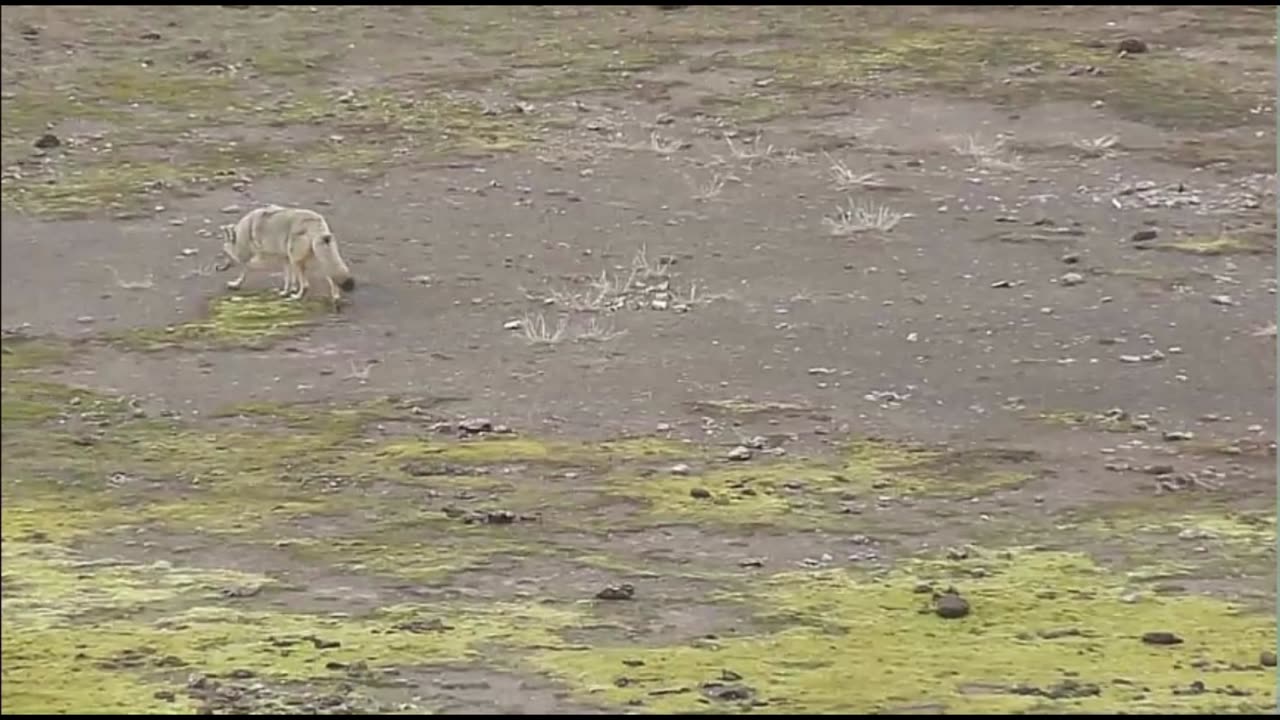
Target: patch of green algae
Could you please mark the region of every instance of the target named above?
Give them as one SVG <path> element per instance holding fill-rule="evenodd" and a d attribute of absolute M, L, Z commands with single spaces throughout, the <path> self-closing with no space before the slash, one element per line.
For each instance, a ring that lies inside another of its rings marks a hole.
<path fill-rule="evenodd" d="M 1165 559 L 1161 574 L 1168 578 L 1184 577 L 1246 580 L 1269 576 L 1275 572 L 1277 534 L 1274 514 L 1187 507 L 1184 498 L 1177 503 L 1146 503 L 1141 507 L 1111 508 L 1105 515 L 1081 518 L 1077 521 L 1061 523 L 1056 526 L 1057 535 L 1077 532 L 1091 544 L 1106 546 L 1113 538 L 1123 538 L 1123 544 L 1110 550 L 1121 566 L 1145 566 L 1157 558 Z M 1223 591 L 1237 590 L 1235 582 L 1219 587 Z M 1252 592 L 1256 583 L 1247 581 L 1244 586 L 1245 592 Z"/>
<path fill-rule="evenodd" d="M 1187 540 L 1211 541 L 1274 550 L 1277 538 L 1274 517 L 1241 512 L 1179 512 L 1172 507 L 1163 512 L 1159 510 L 1139 510 L 1112 512 L 1103 517 L 1086 521 L 1082 527 L 1104 533 L 1129 533 L 1140 532 L 1149 534 L 1175 536 L 1182 533 Z"/>
<path fill-rule="evenodd" d="M 1216 68 L 1175 56 L 1154 53 L 1138 59 L 1117 57 L 1111 47 L 1095 48 L 1052 34 L 954 27 L 913 27 L 857 37 L 820 40 L 803 46 L 746 53 L 737 58 L 739 66 L 774 73 L 774 87 L 800 95 L 824 91 L 856 92 L 861 91 L 937 92 L 970 99 L 1031 103 L 1053 100 L 1103 100 L 1109 109 L 1125 117 L 1168 128 L 1217 127 L 1239 124 L 1266 91 L 1233 87 Z M 1101 69 L 1102 76 L 1067 76 L 1068 69 L 1089 66 Z M 1035 72 L 1011 73 L 1019 67 L 1037 67 Z"/>
<path fill-rule="evenodd" d="M 371 423 L 399 419 L 422 420 L 403 402 L 377 398 L 348 407 L 263 404 L 237 406 L 215 415 L 240 417 L 254 426 L 219 430 L 171 421 L 116 417 L 91 438 L 48 427 L 46 422 L 112 399 L 86 400 L 97 395 L 53 384 L 8 380 L 5 387 L 6 433 L 4 508 L 6 527 L 16 533 L 68 539 L 94 533 L 125 534 L 139 530 L 193 532 L 245 542 L 283 543 L 292 553 L 350 568 L 424 579 L 482 563 L 494 555 L 529 552 L 526 530 L 466 524 L 471 514 L 502 510 L 523 514 L 546 505 L 559 490 L 543 478 L 563 474 L 566 467 L 587 470 L 690 454 L 683 444 L 642 437 L 587 444 L 539 441 L 517 437 L 460 441 L 365 437 Z"/>
<path fill-rule="evenodd" d="M 537 462 L 555 465 L 606 465 L 612 462 L 686 457 L 693 453 L 689 447 L 681 443 L 646 437 L 628 438 L 588 445 L 568 442 L 548 442 L 530 439 L 494 437 L 460 442 L 436 442 L 416 440 L 393 441 L 382 446 L 377 452 L 378 456 L 390 460 L 409 460 L 433 458 L 463 464 L 486 465 L 506 463 Z"/>
<path fill-rule="evenodd" d="M 5 372 L 26 370 L 63 363 L 68 357 L 71 350 L 66 343 L 56 339 L 32 337 L 5 338 L 0 344 L 0 370 Z"/>
<path fill-rule="evenodd" d="M 1154 245 L 1155 249 L 1208 257 L 1239 254 L 1250 255 L 1274 253 L 1274 244 L 1269 245 L 1257 240 L 1225 234 L 1211 237 L 1189 237 Z"/>
<path fill-rule="evenodd" d="M 154 698 L 163 684 L 138 675 L 106 671 L 97 664 L 107 658 L 89 652 L 103 624 L 127 623 L 139 611 L 157 608 L 178 608 L 213 597 L 219 588 L 237 584 L 270 584 L 270 579 L 232 571 L 176 568 L 165 562 L 142 564 L 85 558 L 61 545 L 31 539 L 30 514 L 4 504 L 3 581 L 3 663 L 2 703 L 6 713 L 125 712 L 159 712 L 191 709 L 185 698 L 172 704 Z M 59 526 L 40 522 L 38 531 L 44 539 L 61 535 Z M 134 648 L 146 637 L 140 634 L 132 639 Z M 79 618 L 92 618 L 92 625 L 79 625 Z"/>
<path fill-rule="evenodd" d="M 0 407 L 0 418 L 6 424 L 13 423 L 14 425 L 36 423 L 73 416 L 90 423 L 106 423 L 128 415 L 129 409 L 122 400 L 106 396 L 91 390 L 46 381 L 11 377 L 6 377 L 0 388 L 2 403 Z"/>
<path fill-rule="evenodd" d="M 852 443 L 838 465 L 819 461 L 785 461 L 727 465 L 696 474 L 683 475 L 663 474 L 647 477 L 617 474 L 610 483 L 610 493 L 647 502 L 651 516 L 667 519 L 680 518 L 739 524 L 815 523 L 825 516 L 833 518 L 841 503 L 910 496 L 945 498 L 970 497 L 1019 486 L 1031 478 L 1028 474 L 997 468 L 999 463 L 1029 460 L 1030 455 L 998 451 L 941 451 L 890 442 L 868 440 Z"/>
<path fill-rule="evenodd" d="M 977 561 L 985 571 L 979 578 L 968 564 L 912 560 L 879 577 L 841 572 L 789 573 L 774 576 L 763 590 L 745 599 L 781 630 L 762 636 L 659 648 L 620 647 L 540 652 L 531 663 L 579 688 L 585 697 L 618 705 L 638 705 L 653 713 L 734 712 L 747 703 L 708 699 L 704 683 L 748 687 L 760 710 L 775 713 L 884 713 L 925 706 L 947 713 L 1115 712 L 1158 713 L 1268 711 L 1275 706 L 1274 672 L 1257 665 L 1258 652 L 1275 646 L 1274 618 L 1267 614 L 1249 614 L 1228 603 L 1200 597 L 1161 598 L 1124 603 L 1125 583 L 1079 554 L 1022 550 L 984 555 Z M 971 603 L 972 612 L 961 620 L 944 620 L 927 610 L 930 596 L 915 591 L 923 580 L 942 590 L 953 584 Z M 1153 631 L 1175 632 L 1185 642 L 1174 646 L 1147 645 L 1140 636 Z M 1053 698 L 1014 692 L 1069 688 L 1080 697 Z M 1197 680 L 1204 682 L 1209 692 L 1178 694 Z M 1219 693 L 1227 684 L 1249 693 L 1242 698 Z M 1202 669 L 1189 664 L 1197 658 L 1209 663 Z"/>
<path fill-rule="evenodd" d="M 331 677 L 327 664 L 364 662 L 373 667 L 463 662 L 483 659 L 485 649 L 493 645 L 553 648 L 561 645 L 556 630 L 576 623 L 577 614 L 536 605 L 432 606 L 403 605 L 384 608 L 367 617 L 348 619 L 296 613 L 241 612 L 214 605 L 215 590 L 232 585 L 271 583 L 268 578 L 227 571 L 198 571 L 157 564 L 89 562 L 56 545 L 7 541 L 4 545 L 3 705 L 8 713 L 87 712 L 149 712 L 192 709 L 185 698 L 172 705 L 156 700 L 155 691 L 165 688 L 164 676 L 176 667 L 215 675 L 247 669 L 269 680 L 300 680 Z M 148 622 L 136 613 L 140 610 L 165 611 L 162 618 Z"/>
<path fill-rule="evenodd" d="M 228 347 L 262 347 L 271 341 L 297 332 L 323 315 L 330 306 L 327 301 L 314 296 L 302 301 L 295 301 L 279 297 L 273 293 L 231 294 L 217 296 L 210 304 L 207 319 L 161 328 L 139 328 L 116 334 L 108 338 L 128 349 L 147 351 L 179 347 L 209 348 Z"/>

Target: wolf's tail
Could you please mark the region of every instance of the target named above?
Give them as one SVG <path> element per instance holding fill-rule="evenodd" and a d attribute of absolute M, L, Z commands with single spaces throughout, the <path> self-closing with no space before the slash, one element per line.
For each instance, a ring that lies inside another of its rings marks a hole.
<path fill-rule="evenodd" d="M 355 286 L 355 280 L 348 266 L 339 253 L 336 240 L 332 233 L 326 232 L 318 237 L 313 249 L 323 268 L 326 275 L 331 278 L 343 291 L 352 291 Z"/>

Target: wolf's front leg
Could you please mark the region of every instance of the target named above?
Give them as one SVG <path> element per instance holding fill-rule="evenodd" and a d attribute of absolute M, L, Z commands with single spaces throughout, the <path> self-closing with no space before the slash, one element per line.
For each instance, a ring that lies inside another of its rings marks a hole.
<path fill-rule="evenodd" d="M 227 259 L 227 263 L 221 266 L 221 270 L 227 269 L 233 265 L 241 265 L 241 273 L 237 278 L 226 283 L 227 288 L 234 290 L 238 290 L 243 286 L 248 270 L 248 265 L 239 263 L 237 258 L 230 243 L 226 243 L 223 247 L 224 253 Z"/>
<path fill-rule="evenodd" d="M 293 287 L 294 280 L 292 264 L 287 261 L 284 266 L 284 270 L 283 274 L 284 282 L 283 286 L 278 293 L 280 297 L 289 297 Z"/>
<path fill-rule="evenodd" d="M 288 296 L 292 300 L 299 300 L 304 297 L 309 287 L 304 268 L 300 265 L 295 263 L 291 263 L 292 266 L 291 271 L 297 282 L 297 290 Z"/>
<path fill-rule="evenodd" d="M 231 290 L 239 290 L 243 285 L 248 271 L 247 267 L 242 267 L 240 275 L 236 278 L 226 283 L 227 288 Z"/>

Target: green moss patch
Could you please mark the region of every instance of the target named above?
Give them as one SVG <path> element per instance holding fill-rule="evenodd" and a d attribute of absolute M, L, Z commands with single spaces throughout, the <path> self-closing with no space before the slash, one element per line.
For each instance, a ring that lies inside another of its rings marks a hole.
<path fill-rule="evenodd" d="M 592 444 L 546 442 L 532 439 L 495 437 L 451 442 L 437 442 L 417 440 L 393 441 L 383 446 L 378 452 L 379 457 L 396 460 L 434 459 L 472 465 L 491 465 L 507 463 L 534 462 L 556 465 L 583 465 L 606 466 L 612 463 L 638 460 L 686 457 L 694 453 L 685 444 L 652 438 L 631 438 Z"/>
<path fill-rule="evenodd" d="M 737 524 L 812 523 L 837 517 L 842 503 L 908 496 L 962 498 L 1019 486 L 1031 478 L 1026 473 L 999 469 L 999 465 L 1031 459 L 1020 453 L 942 451 L 896 443 L 870 440 L 852 443 L 840 463 L 797 461 L 758 462 L 724 466 L 694 475 L 661 474 L 645 477 L 618 474 L 610 483 L 610 493 L 645 501 L 653 517 L 707 520 Z"/>
<path fill-rule="evenodd" d="M 0 387 L 2 421 L 7 425 L 12 423 L 14 428 L 72 416 L 90 423 L 103 424 L 131 415 L 126 403 L 119 399 L 105 396 L 93 391 L 45 381 L 7 378 Z"/>
<path fill-rule="evenodd" d="M 1126 585 L 1082 556 L 1070 553 L 1016 551 L 990 553 L 964 563 L 914 561 L 879 577 L 840 572 L 783 574 L 746 600 L 758 606 L 763 617 L 782 629 L 769 635 L 660 648 L 617 647 L 540 653 L 535 664 L 578 686 L 587 697 L 662 713 L 731 712 L 754 707 L 776 713 L 889 713 L 927 707 L 935 712 L 1010 714 L 1038 712 L 1265 712 L 1274 705 L 1274 674 L 1257 664 L 1258 652 L 1275 646 L 1272 616 L 1246 613 L 1231 604 L 1202 598 L 1165 598 L 1126 603 Z M 945 620 L 931 612 L 927 587 L 943 590 L 953 586 L 967 598 L 973 610 L 963 619 Z M 1147 645 L 1141 638 L 1147 632 L 1173 632 L 1183 643 L 1172 646 Z M 1196 681 L 1205 683 L 1206 693 L 1191 689 Z"/>
<path fill-rule="evenodd" d="M 466 606 L 400 606 L 384 608 L 365 618 L 341 618 L 295 613 L 241 612 L 221 606 L 217 591 L 228 586 L 271 583 L 269 578 L 224 571 L 194 571 L 162 564 L 140 565 L 121 562 L 89 562 L 53 545 L 5 542 L 3 701 L 8 712 L 56 712 L 97 711 L 144 712 L 190 709 L 185 697 L 174 706 L 156 699 L 174 670 L 220 675 L 249 671 L 270 680 L 331 679 L 335 664 L 364 663 L 375 670 L 386 666 L 468 662 L 483 658 L 485 649 L 496 645 L 554 647 L 560 644 L 556 631 L 577 621 L 574 613 L 541 606 L 506 605 Z M 143 609 L 155 620 L 149 621 L 136 614 Z"/>
<path fill-rule="evenodd" d="M 1164 127 L 1219 127 L 1238 124 L 1261 99 L 1266 91 L 1240 92 L 1212 68 L 1171 55 L 1153 53 L 1137 59 L 1117 57 L 1112 48 L 1094 48 L 1056 36 L 1027 32 L 988 31 L 957 26 L 907 29 L 814 43 L 805 47 L 760 51 L 739 56 L 738 65 L 774 74 L 776 86 L 792 92 L 896 90 L 900 92 L 939 92 L 960 97 L 1015 103 L 1040 102 L 1051 99 L 1103 100 L 1109 108 L 1122 116 Z M 1066 75 L 1066 71 L 1075 66 L 1100 67 L 1103 77 Z M 1034 65 L 1038 70 L 1012 77 L 1010 70 Z"/>
<path fill-rule="evenodd" d="M 1275 252 L 1274 244 L 1268 245 L 1258 240 L 1229 235 L 1220 235 L 1212 237 L 1191 237 L 1154 245 L 1154 249 L 1189 254 L 1199 256 L 1243 255 L 1267 254 Z"/>
<path fill-rule="evenodd" d="M 23 337 L 4 338 L 0 345 L 0 371 L 6 372 L 28 370 L 65 363 L 69 358 L 71 349 L 68 343 L 55 338 Z"/>
<path fill-rule="evenodd" d="M 269 292 L 252 294 L 232 294 L 220 295 L 211 301 L 207 319 L 163 328 L 140 328 L 112 335 L 107 338 L 131 350 L 153 351 L 178 347 L 201 349 L 215 349 L 221 347 L 239 347 L 262 348 L 274 340 L 297 332 L 327 314 L 330 308 L 328 301 L 313 296 L 301 301 L 286 299 Z"/>

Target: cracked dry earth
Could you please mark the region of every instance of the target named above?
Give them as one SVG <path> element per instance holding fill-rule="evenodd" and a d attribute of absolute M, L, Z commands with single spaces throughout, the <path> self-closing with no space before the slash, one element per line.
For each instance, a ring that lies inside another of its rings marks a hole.
<path fill-rule="evenodd" d="M 793 713 L 1269 712 L 1275 705 L 1275 9 L 1258 7 L 750 7 L 7 7 L 3 10 L 3 707 L 6 712 Z M 217 226 L 264 202 L 314 207 L 327 215 L 359 283 L 342 310 L 276 299 L 269 269 L 232 294 L 214 270 Z"/>

